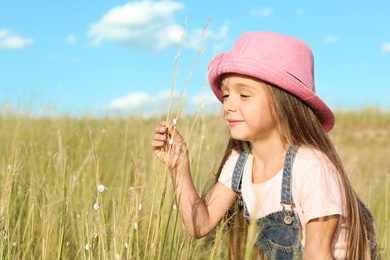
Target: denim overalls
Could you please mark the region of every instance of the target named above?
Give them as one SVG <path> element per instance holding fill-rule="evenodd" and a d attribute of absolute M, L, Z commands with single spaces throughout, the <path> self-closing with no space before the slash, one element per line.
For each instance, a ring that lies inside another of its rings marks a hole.
<path fill-rule="evenodd" d="M 256 242 L 262 249 L 270 259 L 303 259 L 303 248 L 300 241 L 301 235 L 300 221 L 297 212 L 294 212 L 295 205 L 293 201 L 291 187 L 291 174 L 293 162 L 298 147 L 290 147 L 287 152 L 284 165 L 281 192 L 281 210 L 270 214 L 257 220 L 257 226 L 259 234 Z M 241 198 L 241 186 L 243 173 L 247 157 L 248 157 L 248 152 L 241 152 L 233 173 L 232 182 L 232 190 L 236 191 Z M 244 210 L 244 216 L 249 223 L 250 217 L 245 202 L 243 202 Z M 285 209 L 287 205 L 289 209 Z"/>

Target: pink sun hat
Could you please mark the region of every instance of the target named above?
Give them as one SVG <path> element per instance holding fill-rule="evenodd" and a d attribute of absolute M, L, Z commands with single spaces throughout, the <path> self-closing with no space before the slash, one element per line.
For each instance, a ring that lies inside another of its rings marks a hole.
<path fill-rule="evenodd" d="M 300 99 L 313 110 L 327 132 L 333 128 L 335 121 L 334 115 L 330 108 L 316 95 L 314 80 L 314 60 L 312 52 L 309 46 L 302 41 L 296 38 L 272 32 L 249 32 L 240 36 L 230 52 L 223 53 L 218 55 L 210 62 L 209 67 L 208 79 L 212 90 L 218 99 L 223 102 L 222 93 L 220 87 L 220 75 L 227 73 L 235 73 L 249 76 L 263 80 L 280 88 Z"/>

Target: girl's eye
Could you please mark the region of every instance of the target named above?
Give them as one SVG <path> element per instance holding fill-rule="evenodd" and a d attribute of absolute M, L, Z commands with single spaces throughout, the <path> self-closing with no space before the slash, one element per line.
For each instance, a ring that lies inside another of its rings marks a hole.
<path fill-rule="evenodd" d="M 224 100 L 228 98 L 230 96 L 227 94 L 223 95 L 222 97 Z"/>
<path fill-rule="evenodd" d="M 244 99 L 248 99 L 250 96 L 249 95 L 241 94 L 240 97 Z"/>

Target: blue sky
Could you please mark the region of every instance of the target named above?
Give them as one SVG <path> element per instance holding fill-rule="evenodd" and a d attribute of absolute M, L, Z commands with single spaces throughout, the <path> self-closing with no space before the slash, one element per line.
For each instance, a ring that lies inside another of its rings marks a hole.
<path fill-rule="evenodd" d="M 386 109 L 390 109 L 390 4 L 389 0 L 373 1 L 292 1 L 95 1 L 1 0 L 0 8 L 0 107 L 3 111 L 12 110 L 29 110 L 34 114 L 69 114 L 73 115 L 118 113 L 151 114 L 166 111 L 173 77 L 174 62 L 184 25 L 186 25 L 186 34 L 177 68 L 176 95 L 186 93 L 186 101 L 183 109 L 193 111 L 202 106 L 204 111 L 219 111 L 218 104 L 205 83 L 208 63 L 218 53 L 230 50 L 239 35 L 248 31 L 273 31 L 297 37 L 307 42 L 312 48 L 315 58 L 315 73 L 317 93 L 333 109 L 354 109 L 366 106 L 375 106 Z M 210 16 L 211 20 L 200 46 L 201 33 Z M 200 50 L 205 47 L 205 52 L 200 56 Z"/>

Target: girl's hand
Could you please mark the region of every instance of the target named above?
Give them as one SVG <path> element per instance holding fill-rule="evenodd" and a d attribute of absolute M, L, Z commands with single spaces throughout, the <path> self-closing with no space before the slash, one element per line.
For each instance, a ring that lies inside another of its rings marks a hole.
<path fill-rule="evenodd" d="M 187 153 L 187 148 L 182 137 L 171 123 L 168 127 L 166 122 L 162 121 L 159 126 L 155 130 L 155 134 L 152 143 L 151 142 L 152 149 L 155 154 L 164 164 L 168 164 L 168 166 L 171 170 L 177 168 L 185 160 Z"/>

